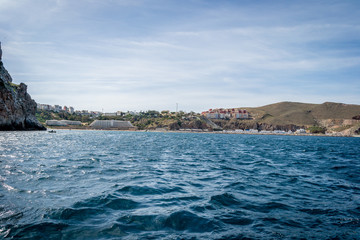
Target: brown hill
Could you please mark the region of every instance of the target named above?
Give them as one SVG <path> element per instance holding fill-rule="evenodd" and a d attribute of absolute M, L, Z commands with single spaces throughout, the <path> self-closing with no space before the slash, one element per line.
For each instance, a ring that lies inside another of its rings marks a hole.
<path fill-rule="evenodd" d="M 293 102 L 282 102 L 255 108 L 247 108 L 250 113 L 256 122 L 281 125 L 286 124 L 291 124 L 308 126 L 311 125 L 319 125 L 320 121 L 327 119 L 351 119 L 355 116 L 360 114 L 360 105 L 355 105 L 339 103 L 326 102 L 322 104 L 313 104 Z"/>
<path fill-rule="evenodd" d="M 250 114 L 252 119 L 246 120 L 233 119 L 229 120 L 213 120 L 216 124 L 224 129 L 247 129 L 270 130 L 290 130 L 294 131 L 300 128 L 308 128 L 312 126 L 318 126 L 330 132 L 345 135 L 357 134 L 360 130 L 360 120 L 356 120 L 360 113 L 360 105 L 355 105 L 339 103 L 326 102 L 322 104 L 314 104 L 294 102 L 280 102 L 274 104 L 253 108 L 246 108 Z"/>

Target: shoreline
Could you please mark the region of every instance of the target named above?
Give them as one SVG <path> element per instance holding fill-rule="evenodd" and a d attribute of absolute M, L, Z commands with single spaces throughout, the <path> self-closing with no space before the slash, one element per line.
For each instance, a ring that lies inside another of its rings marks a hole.
<path fill-rule="evenodd" d="M 263 135 L 284 136 L 302 136 L 333 137 L 360 137 L 360 135 L 340 135 L 320 134 L 298 134 L 292 133 L 294 134 L 282 133 L 264 133 L 258 132 L 260 133 L 250 132 L 237 132 L 231 131 L 233 132 L 213 131 L 212 132 L 206 131 L 180 131 L 168 130 L 164 131 L 154 130 L 132 130 L 110 129 L 102 129 L 80 128 L 66 128 L 62 127 L 60 128 L 47 128 L 47 131 L 54 130 L 66 130 L 70 131 L 74 130 L 89 131 L 112 131 L 133 132 L 143 132 L 164 133 L 188 133 L 209 134 L 224 134 L 245 135 Z"/>

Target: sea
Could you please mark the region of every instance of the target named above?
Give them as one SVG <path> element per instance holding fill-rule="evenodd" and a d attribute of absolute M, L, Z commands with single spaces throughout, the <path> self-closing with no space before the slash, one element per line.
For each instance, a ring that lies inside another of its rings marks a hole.
<path fill-rule="evenodd" d="M 60 130 L 55 133 L 41 132 L 0 132 L 0 239 L 360 239 L 360 138 L 340 137 L 246 135 L 234 134 L 168 133 L 108 131 L 78 131 Z"/>

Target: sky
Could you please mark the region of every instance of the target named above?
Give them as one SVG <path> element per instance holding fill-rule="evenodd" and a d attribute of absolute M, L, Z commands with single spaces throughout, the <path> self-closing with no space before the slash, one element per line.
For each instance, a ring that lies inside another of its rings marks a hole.
<path fill-rule="evenodd" d="M 315 1 L 277 1 L 227 0 L 222 1 L 208 0 L 56 0 L 0 0 L 0 40 L 2 44 L 4 65 L 11 75 L 15 83 L 23 82 L 28 85 L 28 92 L 37 103 L 72 106 L 77 110 L 88 110 L 110 112 L 118 111 L 175 110 L 177 103 L 179 110 L 200 112 L 210 108 L 255 107 L 283 101 L 290 101 L 311 103 L 336 102 L 351 104 L 360 104 L 360 1 L 331 0 Z"/>

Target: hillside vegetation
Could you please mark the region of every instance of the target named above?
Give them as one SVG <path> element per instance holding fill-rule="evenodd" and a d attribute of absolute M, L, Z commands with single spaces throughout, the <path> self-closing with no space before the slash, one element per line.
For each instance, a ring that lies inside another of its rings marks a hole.
<path fill-rule="evenodd" d="M 87 128 L 90 123 L 95 120 L 112 120 L 129 121 L 139 130 L 153 130 L 161 128 L 170 130 L 189 129 L 211 129 L 201 117 L 200 115 L 193 112 L 185 113 L 181 111 L 177 113 L 170 113 L 166 111 L 161 112 L 150 110 L 145 112 L 141 112 L 135 115 L 128 114 L 121 116 L 101 116 L 95 117 L 72 114 L 65 112 L 57 112 L 51 111 L 37 110 L 36 117 L 41 123 L 45 124 L 46 120 L 53 120 L 51 119 L 60 120 L 66 120 L 81 121 L 83 124 L 83 128 Z"/>
<path fill-rule="evenodd" d="M 360 131 L 360 122 L 359 118 L 360 114 L 360 105 L 355 105 L 338 103 L 326 102 L 322 104 L 313 104 L 294 102 L 281 102 L 255 108 L 247 107 L 242 107 L 242 109 L 246 109 L 250 113 L 251 119 L 245 120 L 234 119 L 224 120 L 214 120 L 212 121 L 224 129 L 247 129 L 270 130 L 289 130 L 294 131 L 300 128 L 304 128 L 314 133 L 332 132 L 347 135 L 358 134 Z"/>
<path fill-rule="evenodd" d="M 73 114 L 38 111 L 36 116 L 42 123 L 49 119 L 60 119 L 77 120 L 87 124 L 96 119 L 103 120 L 112 119 L 129 121 L 140 130 L 145 129 L 156 129 L 161 128 L 170 130 L 189 129 L 203 129 L 214 130 L 214 123 L 222 129 L 246 129 L 295 131 L 301 127 L 315 133 L 331 132 L 346 135 L 360 134 L 360 105 L 353 105 L 347 104 L 326 102 L 322 104 L 313 104 L 293 102 L 281 102 L 256 108 L 242 107 L 242 109 L 247 109 L 250 115 L 251 119 L 211 119 L 211 121 L 194 112 L 190 113 L 179 112 L 175 113 L 152 111 L 142 112 L 136 115 L 129 115 L 109 117 L 100 116 L 96 117 L 81 116 Z"/>
<path fill-rule="evenodd" d="M 327 119 L 351 119 L 355 116 L 360 114 L 360 105 L 354 105 L 339 103 L 326 102 L 322 104 L 313 104 L 293 102 L 282 102 L 255 108 L 247 108 L 252 115 L 256 121 L 264 123 L 273 124 L 285 124 L 308 125 L 315 125 L 319 124 L 320 120 Z"/>
<path fill-rule="evenodd" d="M 309 129 L 318 129 L 315 131 L 319 131 L 319 128 L 314 128 L 314 125 L 330 132 L 346 132 L 346 134 L 352 134 L 359 130 L 360 122 L 357 118 L 360 114 L 360 105 L 345 104 L 341 103 L 326 102 L 322 104 L 314 104 L 294 102 L 280 102 L 277 103 L 255 108 L 245 108 L 251 113 L 252 119 L 248 122 L 258 126 L 258 129 L 265 129 L 270 130 L 275 129 L 290 130 L 301 127 Z"/>

